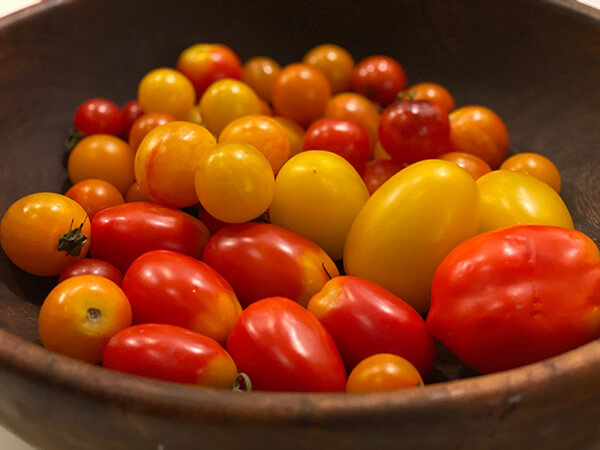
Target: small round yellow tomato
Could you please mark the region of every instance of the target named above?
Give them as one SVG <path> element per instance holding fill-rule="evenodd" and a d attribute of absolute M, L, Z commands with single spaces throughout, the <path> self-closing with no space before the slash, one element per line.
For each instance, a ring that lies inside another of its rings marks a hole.
<path fill-rule="evenodd" d="M 373 355 L 361 361 L 351 372 L 348 378 L 347 383 L 346 392 L 353 393 L 387 392 L 392 391 L 423 386 L 424 383 L 417 369 L 407 360 L 399 356 L 392 354 L 381 353 Z"/>
<path fill-rule="evenodd" d="M 221 132 L 218 139 L 219 143 L 234 142 L 243 142 L 251 145 L 260 151 L 267 159 L 271 165 L 274 173 L 277 173 L 289 156 L 290 150 L 290 140 L 284 128 L 276 120 L 264 115 L 248 115 L 239 118 L 229 123 Z"/>
<path fill-rule="evenodd" d="M 534 153 L 521 153 L 512 156 L 505 160 L 500 167 L 501 170 L 508 170 L 522 173 L 533 176 L 546 183 L 558 193 L 561 191 L 561 177 L 558 169 L 551 160 L 540 154 Z"/>
<path fill-rule="evenodd" d="M 242 80 L 250 86 L 257 94 L 261 99 L 267 102 L 271 102 L 271 93 L 273 84 L 278 75 L 281 70 L 281 65 L 271 58 L 258 56 L 252 58 L 245 62 L 242 68 Z"/>
<path fill-rule="evenodd" d="M 216 144 L 214 137 L 206 128 L 189 122 L 175 121 L 156 127 L 143 139 L 138 148 L 135 160 L 135 176 L 138 184 L 146 196 L 155 202 L 170 207 L 181 208 L 191 206 L 197 203 L 197 198 L 194 185 L 194 177 L 197 169 L 205 153 Z"/>
<path fill-rule="evenodd" d="M 201 114 L 199 105 L 197 105 L 192 108 L 191 108 L 189 112 L 186 120 L 195 124 L 199 125 L 203 125 L 203 122 Z"/>
<path fill-rule="evenodd" d="M 197 197 L 204 208 L 210 215 L 219 220 L 229 223 L 241 223 L 254 219 L 266 211 L 272 201 L 274 188 L 274 176 L 270 163 L 260 151 L 248 144 L 236 142 L 218 144 L 205 155 L 195 175 L 195 185 Z"/>
<path fill-rule="evenodd" d="M 477 182 L 481 196 L 482 210 L 480 232 L 484 232 L 508 226 L 523 224 L 552 225 L 573 229 L 573 224 L 571 216 L 561 197 L 546 183 L 530 175 L 504 170 L 495 170 L 479 178 Z"/>
<path fill-rule="evenodd" d="M 321 71 L 326 77 L 330 83 L 332 95 L 349 89 L 355 63 L 354 59 L 346 49 L 334 44 L 321 44 L 308 51 L 303 58 L 303 62 Z"/>
<path fill-rule="evenodd" d="M 0 224 L 0 242 L 8 258 L 21 269 L 29 273 L 40 276 L 52 276 L 59 275 L 65 267 L 87 254 L 90 242 L 91 226 L 85 210 L 75 201 L 63 195 L 52 193 L 35 193 L 19 199 L 8 208 Z"/>
<path fill-rule="evenodd" d="M 480 212 L 480 201 L 477 186 L 472 176 L 453 162 L 438 160 L 425 160 L 410 165 L 393 176 L 374 192 L 354 221 L 347 237 L 344 250 L 344 266 L 346 274 L 364 278 L 378 284 L 404 300 L 422 314 L 429 309 L 429 297 L 434 272 L 444 257 L 460 243 L 476 234 L 479 228 Z"/>
<path fill-rule="evenodd" d="M 194 106 L 196 99 L 194 87 L 190 80 L 180 72 L 176 70 L 168 68 L 160 68 L 151 71 L 143 77 L 138 87 L 138 100 L 142 108 L 145 113 L 157 112 L 169 114 L 180 120 L 186 120 L 190 109 Z"/>
<path fill-rule="evenodd" d="M 201 97 L 200 104 L 200 111 L 203 119 L 206 126 L 214 135 L 218 135 L 228 123 L 240 117 L 251 114 L 259 114 L 261 109 L 259 98 L 253 90 L 246 84 L 238 80 L 230 79 L 222 79 L 211 84 Z"/>
<path fill-rule="evenodd" d="M 279 172 L 275 182 L 275 192 L 270 211 L 271 222 L 295 232 L 313 241 L 326 251 L 332 259 L 336 260 L 341 258 L 347 233 L 352 223 L 369 196 L 366 186 L 358 173 L 344 158 L 332 152 L 324 151 L 305 151 L 296 155 L 286 162 Z"/>
<path fill-rule="evenodd" d="M 95 364 L 101 361 L 103 348 L 107 341 L 119 331 L 131 325 L 132 315 L 130 304 L 126 296 L 119 286 L 107 278 L 96 275 L 81 275 L 69 278 L 60 283 L 49 293 L 41 307 L 38 322 L 38 327 L 41 340 L 44 346 L 54 352 Z"/>
<path fill-rule="evenodd" d="M 293 156 L 299 153 L 303 150 L 303 143 L 305 131 L 300 125 L 293 121 L 284 117 L 280 116 L 276 116 L 272 118 L 279 123 L 283 127 L 287 134 L 290 142 L 290 153 L 289 157 Z"/>

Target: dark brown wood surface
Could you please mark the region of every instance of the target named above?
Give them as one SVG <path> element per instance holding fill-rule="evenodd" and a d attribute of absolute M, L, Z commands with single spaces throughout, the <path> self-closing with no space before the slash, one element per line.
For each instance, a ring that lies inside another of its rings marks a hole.
<path fill-rule="evenodd" d="M 563 195 L 578 228 L 600 243 L 600 13 L 569 0 L 510 0 L 489 2 L 449 0 L 361 1 L 220 1 L 68 0 L 50 1 L 0 21 L 0 211 L 25 194 L 41 190 L 60 191 L 67 176 L 61 162 L 62 144 L 76 106 L 90 96 L 105 96 L 122 103 L 134 97 L 138 80 L 151 68 L 173 64 L 181 49 L 195 42 L 223 42 L 233 47 L 243 59 L 263 53 L 285 63 L 299 60 L 312 45 L 331 41 L 347 47 L 359 59 L 373 53 L 391 54 L 403 63 L 411 82 L 434 81 L 447 85 L 459 105 L 479 104 L 491 107 L 505 119 L 514 149 L 544 153 L 557 163 L 565 181 Z M 406 449 L 600 449 L 600 343 L 594 342 L 557 358 L 509 372 L 436 384 L 417 390 L 362 396 L 213 392 L 116 374 L 55 355 L 37 345 L 36 317 L 43 298 L 57 280 L 32 277 L 12 266 L 0 251 L 0 422 L 42 449 L 178 449 L 182 448 L 249 449 L 389 448 Z"/>

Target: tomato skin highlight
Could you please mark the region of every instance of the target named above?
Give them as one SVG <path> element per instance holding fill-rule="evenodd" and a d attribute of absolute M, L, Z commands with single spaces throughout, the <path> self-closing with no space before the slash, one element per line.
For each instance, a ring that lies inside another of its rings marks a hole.
<path fill-rule="evenodd" d="M 167 381 L 197 385 L 210 388 L 227 389 L 232 387 L 237 375 L 236 366 L 229 354 L 213 339 L 180 327 L 164 324 L 143 324 L 127 328 L 114 335 L 104 347 L 103 366 L 112 370 Z"/>
<path fill-rule="evenodd" d="M 433 368 L 435 352 L 433 340 L 426 330 L 424 321 L 414 309 L 397 296 L 373 283 L 366 280 L 350 276 L 339 276 L 328 281 L 322 289 L 312 297 L 308 304 L 308 309 L 322 323 L 332 336 L 340 352 L 348 370 L 352 370 L 361 360 L 379 353 L 391 353 L 407 359 L 417 368 L 424 378 Z"/>
<path fill-rule="evenodd" d="M 431 308 L 426 322 L 428 330 L 461 360 L 478 371 L 486 373 L 509 369 L 557 355 L 600 337 L 600 258 L 597 247 L 591 239 L 578 231 L 553 226 L 523 225 L 501 229 L 480 235 L 462 243 L 444 259 L 437 270 L 433 280 Z"/>
<path fill-rule="evenodd" d="M 289 298 L 305 306 L 310 298 L 329 280 L 329 276 L 334 277 L 338 275 L 337 267 L 327 253 L 311 241 L 297 234 L 275 225 L 256 223 L 247 223 L 223 227 L 209 239 L 203 253 L 202 260 L 219 272 L 232 286 L 240 302 L 244 307 L 263 298 L 278 296 Z"/>
<path fill-rule="evenodd" d="M 346 374 L 343 362 L 333 340 L 327 331 L 312 314 L 292 300 L 281 297 L 271 297 L 254 303 L 244 310 L 229 336 L 226 347 L 239 369 L 250 377 L 254 390 L 302 392 L 344 392 L 346 383 Z"/>
<path fill-rule="evenodd" d="M 90 247 L 90 253 L 93 257 L 107 261 L 114 265 L 124 273 L 133 260 L 142 254 L 152 250 L 165 249 L 171 250 L 199 258 L 209 235 L 208 229 L 201 221 L 183 211 L 162 206 L 147 202 L 133 202 L 104 209 L 96 214 L 92 220 L 91 230 L 95 234 Z"/>

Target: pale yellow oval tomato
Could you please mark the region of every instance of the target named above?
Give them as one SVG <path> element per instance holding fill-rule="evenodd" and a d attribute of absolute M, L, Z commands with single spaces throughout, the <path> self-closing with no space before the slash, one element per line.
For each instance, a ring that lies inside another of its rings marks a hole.
<path fill-rule="evenodd" d="M 327 151 L 305 151 L 296 155 L 286 162 L 279 172 L 275 181 L 275 192 L 270 211 L 271 222 L 295 232 L 315 242 L 328 253 L 333 260 L 341 258 L 347 233 L 352 223 L 369 196 L 367 189 L 359 174 L 345 159 L 338 155 Z"/>
<path fill-rule="evenodd" d="M 180 120 L 185 120 L 188 116 L 190 109 L 194 106 L 196 98 L 194 87 L 190 80 L 180 72 L 176 70 L 168 68 L 158 68 L 145 75 L 138 86 L 138 100 L 141 105 L 144 112 L 149 113 L 156 112 L 169 114 Z"/>
<path fill-rule="evenodd" d="M 476 181 L 481 194 L 482 210 L 480 233 L 508 226 L 520 224 L 534 224 L 558 226 L 573 229 L 573 222 L 571 216 L 561 197 L 546 183 L 530 175 L 504 170 L 497 170 L 484 175 Z"/>
<path fill-rule="evenodd" d="M 269 206 L 273 197 L 274 187 L 274 175 L 270 163 L 261 152 L 251 145 L 239 142 L 232 142 L 219 144 L 209 151 L 203 159 L 195 175 L 195 187 L 198 199 L 206 211 L 216 219 L 229 223 L 242 223 L 253 219 L 261 215 Z"/>
<path fill-rule="evenodd" d="M 349 231 L 344 250 L 344 266 L 346 274 L 361 277 L 379 284 L 404 300 L 421 313 L 428 311 L 431 284 L 435 270 L 444 257 L 457 245 L 476 234 L 479 228 L 480 212 L 479 192 L 472 176 L 453 162 L 438 160 L 425 160 L 408 166 L 386 181 L 371 197 L 364 206 Z"/>

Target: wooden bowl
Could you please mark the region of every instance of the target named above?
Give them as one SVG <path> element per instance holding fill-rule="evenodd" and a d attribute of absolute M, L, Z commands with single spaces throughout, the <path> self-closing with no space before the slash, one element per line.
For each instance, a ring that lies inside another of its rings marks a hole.
<path fill-rule="evenodd" d="M 436 81 L 448 86 L 459 104 L 479 104 L 491 107 L 506 120 L 514 149 L 544 153 L 555 161 L 564 178 L 564 198 L 571 210 L 578 229 L 600 240 L 600 14 L 574 1 L 513 0 L 476 2 L 454 0 L 341 2 L 330 0 L 242 2 L 238 1 L 50 0 L 0 21 L 0 147 L 2 151 L 0 205 L 2 212 L 17 198 L 39 190 L 63 191 L 67 174 L 62 164 L 62 144 L 78 103 L 92 96 L 108 97 L 122 103 L 135 96 L 138 79 L 151 68 L 173 64 L 182 49 L 195 42 L 223 42 L 233 47 L 243 59 L 264 53 L 284 63 L 299 60 L 312 45 L 333 41 L 347 47 L 357 59 L 376 52 L 392 55 L 403 63 L 411 81 Z M 421 389 L 374 395 L 255 393 L 216 392 L 118 374 L 50 353 L 38 345 L 36 320 L 40 304 L 57 279 L 34 278 L 17 269 L 1 253 L 0 257 L 0 422 L 32 444 L 44 449 L 140 449 L 165 450 L 189 448 L 248 449 L 339 449 L 378 448 L 413 449 L 593 449 L 600 443 L 600 343 L 594 342 L 555 358 L 507 372 L 434 384 Z"/>

